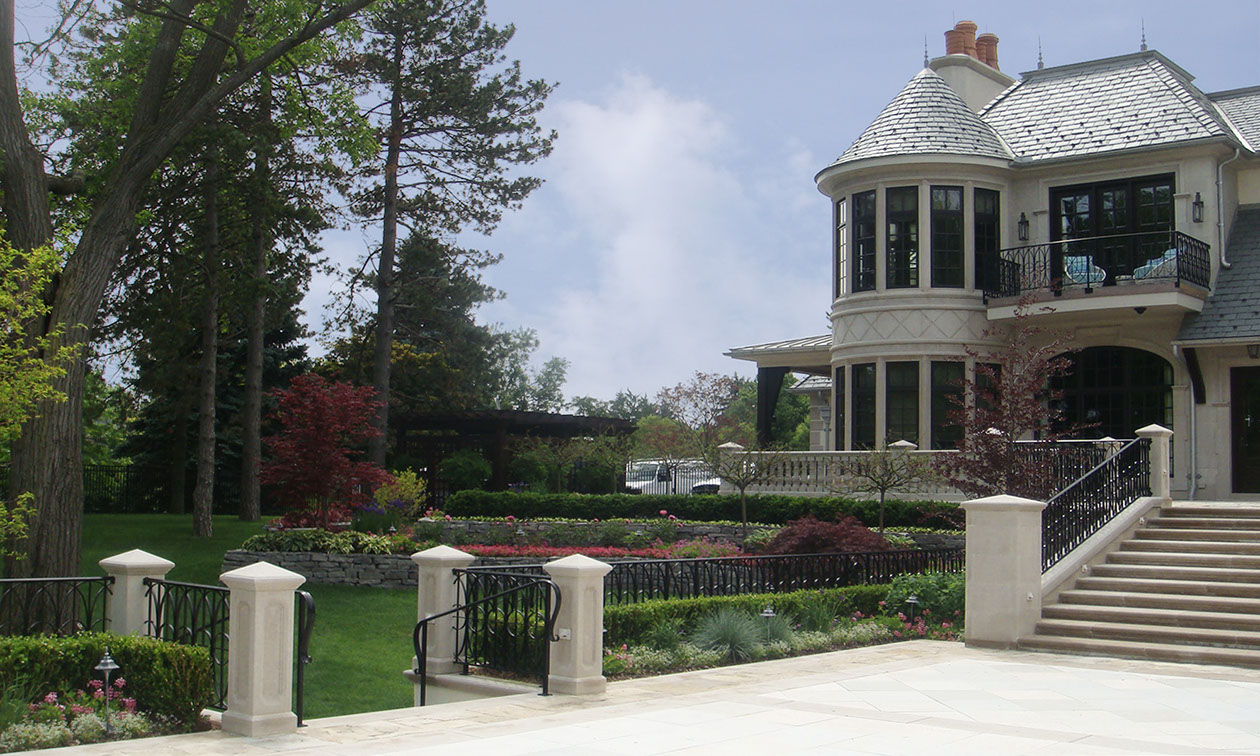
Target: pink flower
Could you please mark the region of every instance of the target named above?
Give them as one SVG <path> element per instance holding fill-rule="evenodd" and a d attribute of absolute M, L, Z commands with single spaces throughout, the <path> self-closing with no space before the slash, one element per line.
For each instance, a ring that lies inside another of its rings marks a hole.
<path fill-rule="evenodd" d="M 51 704 L 55 704 L 57 700 L 57 695 L 55 692 L 51 692 L 46 694 L 43 700 L 46 703 Z"/>
<path fill-rule="evenodd" d="M 508 515 L 506 519 L 510 523 L 515 521 L 515 519 L 513 515 Z"/>
<path fill-rule="evenodd" d="M 447 521 L 451 521 L 452 519 L 452 518 L 448 513 L 445 517 L 445 518 Z"/>
<path fill-rule="evenodd" d="M 600 521 L 599 518 L 595 518 L 591 521 L 595 522 L 599 522 Z"/>
<path fill-rule="evenodd" d="M 668 514 L 667 510 L 663 509 L 659 511 L 660 516 L 665 516 Z"/>
<path fill-rule="evenodd" d="M 672 521 L 676 521 L 676 516 L 671 514 L 672 515 L 668 515 L 669 520 Z"/>
<path fill-rule="evenodd" d="M 125 678 L 119 677 L 114 681 L 113 686 L 118 689 L 123 689 L 126 685 Z"/>
<path fill-rule="evenodd" d="M 893 631 L 893 635 L 898 638 L 903 637 L 902 632 L 900 631 Z"/>

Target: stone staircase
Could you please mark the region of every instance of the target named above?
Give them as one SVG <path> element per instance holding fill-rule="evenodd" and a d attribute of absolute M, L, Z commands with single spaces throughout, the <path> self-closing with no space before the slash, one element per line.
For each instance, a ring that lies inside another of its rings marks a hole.
<path fill-rule="evenodd" d="M 1126 541 L 1058 597 L 1058 603 L 1044 606 L 1034 634 L 1019 639 L 1019 648 L 1082 654 L 1260 667 L 1260 506 L 1225 504 L 1204 505 L 1174 504 L 1157 511 Z"/>

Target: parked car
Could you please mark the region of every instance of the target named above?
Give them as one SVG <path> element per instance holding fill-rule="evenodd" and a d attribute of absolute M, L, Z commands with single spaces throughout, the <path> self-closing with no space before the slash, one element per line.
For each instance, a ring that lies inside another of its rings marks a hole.
<path fill-rule="evenodd" d="M 627 465 L 626 472 L 625 492 L 635 494 L 645 493 L 660 494 L 690 493 L 694 494 L 717 493 L 721 484 L 720 478 L 716 477 L 703 461 L 693 459 L 672 461 L 666 460 L 641 460 L 633 461 Z"/>

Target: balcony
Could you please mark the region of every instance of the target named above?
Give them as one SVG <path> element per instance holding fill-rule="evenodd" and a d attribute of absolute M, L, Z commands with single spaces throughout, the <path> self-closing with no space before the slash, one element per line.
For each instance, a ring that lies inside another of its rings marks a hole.
<path fill-rule="evenodd" d="M 1139 293 L 1130 287 L 1157 284 L 1179 288 L 1184 281 L 1204 289 L 1209 290 L 1211 269 L 1208 244 L 1178 231 L 1160 231 L 1073 239 L 1006 249 L 982 254 L 978 264 L 979 283 L 985 294 L 985 300 L 1019 297 L 1029 292 L 1043 291 L 1058 297 L 1070 289 L 1092 294 L 1102 288 L 1112 292 Z"/>

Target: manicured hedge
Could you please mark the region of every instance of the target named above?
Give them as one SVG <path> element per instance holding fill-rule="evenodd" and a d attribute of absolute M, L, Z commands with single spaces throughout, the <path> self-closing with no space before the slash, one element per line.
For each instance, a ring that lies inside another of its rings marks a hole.
<path fill-rule="evenodd" d="M 643 636 L 649 629 L 671 619 L 681 619 L 686 628 L 692 628 L 698 619 L 720 608 L 731 606 L 758 614 L 768 606 L 772 606 L 776 613 L 799 615 L 803 606 L 820 600 L 837 601 L 841 614 L 861 611 L 865 616 L 876 614 L 889 589 L 889 585 L 864 585 L 825 589 L 810 589 L 786 593 L 751 594 L 683 599 L 653 600 L 630 604 L 604 606 L 605 646 L 634 645 L 640 643 Z"/>
<path fill-rule="evenodd" d="M 144 712 L 171 717 L 191 726 L 198 718 L 201 711 L 213 698 L 213 681 L 209 654 L 204 648 L 171 643 L 150 638 L 95 633 L 66 637 L 44 636 L 0 636 L 0 683 L 6 686 L 26 681 L 41 695 L 47 692 L 65 693 L 86 689 L 87 682 L 101 674 L 94 669 L 107 649 L 119 667 L 113 678 L 123 677 L 127 682 L 123 694 L 136 699 L 138 709 Z"/>
<path fill-rule="evenodd" d="M 602 495 L 495 492 L 464 490 L 451 495 L 445 505 L 445 511 L 455 517 L 504 517 L 511 515 L 520 520 L 546 517 L 584 519 L 652 518 L 660 516 L 661 509 L 681 519 L 705 521 L 740 520 L 740 503 L 738 495 L 637 495 L 615 494 Z M 819 498 L 757 494 L 748 496 L 748 513 L 750 520 L 767 524 L 783 524 L 809 514 L 823 520 L 834 520 L 838 514 L 856 517 L 869 527 L 878 525 L 879 501 L 835 497 Z M 963 528 L 963 514 L 954 502 L 888 500 L 885 506 L 885 527 L 914 527 Z"/>

